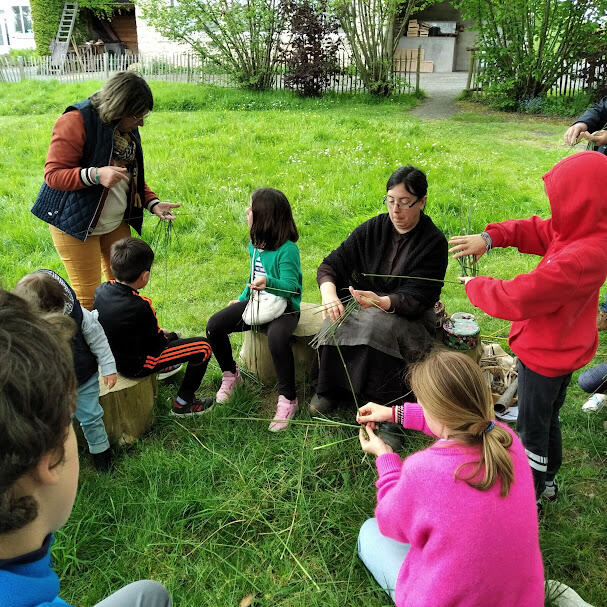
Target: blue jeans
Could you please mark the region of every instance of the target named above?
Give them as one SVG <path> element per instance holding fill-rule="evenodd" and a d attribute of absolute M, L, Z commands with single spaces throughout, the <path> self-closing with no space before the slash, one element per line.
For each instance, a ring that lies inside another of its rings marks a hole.
<path fill-rule="evenodd" d="M 95 605 L 95 607 L 171 607 L 171 599 L 167 591 L 162 584 L 149 580 L 141 580 L 132 583 L 124 587 Z"/>
<path fill-rule="evenodd" d="M 379 531 L 376 518 L 371 518 L 364 522 L 358 535 L 358 553 L 359 557 L 381 587 L 394 601 L 396 580 L 401 567 L 410 548 L 410 545 L 401 543 L 382 535 Z"/>
<path fill-rule="evenodd" d="M 99 382 L 98 373 L 95 373 L 92 377 L 79 387 L 77 393 L 77 402 L 75 416 L 79 421 L 89 448 L 90 454 L 97 454 L 106 451 L 110 446 L 103 420 L 103 410 L 99 402 Z"/>
<path fill-rule="evenodd" d="M 604 312 L 607 312 L 607 292 L 605 295 L 605 301 L 599 305 L 600 309 Z"/>
<path fill-rule="evenodd" d="M 578 379 L 579 387 L 587 393 L 596 393 L 607 394 L 607 363 L 602 363 L 588 369 L 581 373 Z"/>

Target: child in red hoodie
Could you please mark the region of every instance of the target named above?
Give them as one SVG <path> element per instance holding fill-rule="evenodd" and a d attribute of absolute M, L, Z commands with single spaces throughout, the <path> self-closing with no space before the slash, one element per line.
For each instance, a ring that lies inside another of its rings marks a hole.
<path fill-rule="evenodd" d="M 556 499 L 557 489 L 554 480 L 562 461 L 562 448 L 559 411 L 564 402 L 572 372 L 586 365 L 593 357 L 598 345 L 596 318 L 599 290 L 607 277 L 607 201 L 604 190 L 607 179 L 607 157 L 597 152 L 582 152 L 565 158 L 543 176 L 552 214 L 547 220 L 536 217 L 489 224 L 482 234 L 453 237 L 449 242 L 455 246 L 450 249 L 456 258 L 472 254 L 479 258 L 493 247 L 517 247 L 520 252 L 542 256 L 536 269 L 508 281 L 484 276 L 461 278 L 470 302 L 492 316 L 513 321 L 508 344 L 519 358 L 518 379 L 519 411 L 517 430 L 525 447 L 534 478 L 537 498 Z"/>

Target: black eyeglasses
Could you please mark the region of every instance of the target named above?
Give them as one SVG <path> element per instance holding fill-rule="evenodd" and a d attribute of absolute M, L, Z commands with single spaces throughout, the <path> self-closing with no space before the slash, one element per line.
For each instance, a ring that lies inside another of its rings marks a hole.
<path fill-rule="evenodd" d="M 384 202 L 390 210 L 395 208 L 399 210 L 404 209 L 409 209 L 416 205 L 421 200 L 418 198 L 414 201 L 410 203 L 406 202 L 397 202 L 387 196 L 384 197 Z"/>

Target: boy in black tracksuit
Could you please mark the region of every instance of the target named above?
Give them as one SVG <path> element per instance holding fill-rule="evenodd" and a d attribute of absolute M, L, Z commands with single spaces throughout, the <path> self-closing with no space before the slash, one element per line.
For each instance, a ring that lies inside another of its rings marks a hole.
<path fill-rule="evenodd" d="M 199 388 L 211 355 L 211 348 L 206 339 L 199 337 L 181 339 L 174 333 L 169 333 L 160 328 L 151 300 L 139 294 L 139 290 L 147 285 L 154 256 L 153 251 L 146 242 L 136 238 L 129 237 L 118 241 L 112 246 L 110 264 L 116 280 L 101 284 L 95 292 L 94 307 L 99 312 L 99 321 L 103 327 L 116 360 L 118 371 L 128 377 L 143 377 L 182 362 L 188 362 L 186 372 L 171 411 L 172 415 L 190 415 L 204 413 L 213 405 L 213 398 L 196 398 L 195 391 Z"/>

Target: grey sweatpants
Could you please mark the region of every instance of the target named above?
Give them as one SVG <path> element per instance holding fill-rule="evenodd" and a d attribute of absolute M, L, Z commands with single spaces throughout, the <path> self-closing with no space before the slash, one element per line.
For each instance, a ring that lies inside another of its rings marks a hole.
<path fill-rule="evenodd" d="M 149 580 L 141 580 L 127 585 L 95 605 L 95 607 L 172 607 L 171 599 L 167 591 L 163 585 L 157 582 Z"/>

